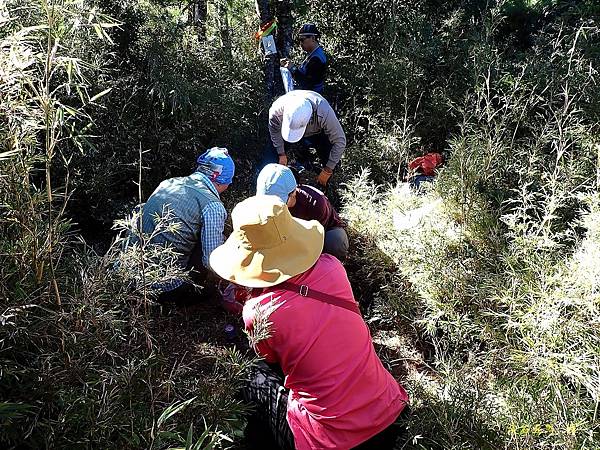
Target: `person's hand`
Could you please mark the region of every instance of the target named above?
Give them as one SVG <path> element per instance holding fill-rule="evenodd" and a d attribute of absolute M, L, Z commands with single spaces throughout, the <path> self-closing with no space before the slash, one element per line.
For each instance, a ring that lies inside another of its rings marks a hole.
<path fill-rule="evenodd" d="M 284 153 L 283 155 L 279 155 L 279 164 L 286 166 L 287 166 L 288 162 L 287 156 Z"/>
<path fill-rule="evenodd" d="M 285 58 L 281 58 L 280 61 L 280 63 L 281 67 L 288 68 L 289 68 L 290 64 L 290 63 L 289 59 Z"/>
<path fill-rule="evenodd" d="M 332 175 L 333 171 L 328 167 L 324 167 L 321 171 L 316 180 L 318 184 L 324 187 L 326 186 L 328 181 Z"/>

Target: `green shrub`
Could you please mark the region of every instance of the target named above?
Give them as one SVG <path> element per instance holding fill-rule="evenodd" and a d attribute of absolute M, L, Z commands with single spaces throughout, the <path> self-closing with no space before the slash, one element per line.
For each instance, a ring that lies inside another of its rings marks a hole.
<path fill-rule="evenodd" d="M 413 412 L 404 448 L 596 448 L 599 365 L 597 303 L 600 206 L 598 196 L 600 98 L 597 81 L 599 49 L 598 8 L 595 2 L 511 1 L 403 1 L 329 0 L 295 2 L 297 23 L 308 19 L 319 24 L 331 62 L 326 94 L 344 125 L 350 144 L 336 182 L 345 183 L 344 210 L 353 244 L 347 268 L 377 340 L 401 333 L 400 349 L 378 348 L 385 364 L 410 388 Z M 114 267 L 119 240 L 110 245 L 112 220 L 125 215 L 163 179 L 192 172 L 197 154 L 214 144 L 229 147 L 238 164 L 237 183 L 223 198 L 228 205 L 253 192 L 252 167 L 267 138 L 261 63 L 251 34 L 257 26 L 251 3 L 231 0 L 210 6 L 205 41 L 188 25 L 184 3 L 161 0 L 57 1 L 12 0 L 0 4 L 0 365 L 0 442 L 8 447 L 91 447 L 160 448 L 175 445 L 198 448 L 230 445 L 243 428 L 246 409 L 234 396 L 249 360 L 242 354 L 226 349 L 218 337 L 226 318 L 216 312 L 192 317 L 152 305 L 147 296 L 154 281 L 172 276 L 172 254 L 143 243 L 120 255 L 121 263 Z M 442 151 L 447 161 L 433 185 L 418 195 L 401 185 L 407 162 L 426 151 Z M 77 238 L 74 222 L 97 248 L 109 249 L 104 257 Z M 229 29 L 231 48 L 220 32 Z"/>
<path fill-rule="evenodd" d="M 403 378 L 413 396 L 413 411 L 406 446 L 414 448 L 597 448 L 599 440 L 596 419 L 599 392 L 600 359 L 596 313 L 598 274 L 593 261 L 598 250 L 597 222 L 598 92 L 594 74 L 598 64 L 590 47 L 597 44 L 598 28 L 573 19 L 572 11 L 554 11 L 553 21 L 539 24 L 530 35 L 531 43 L 520 50 L 505 49 L 502 8 L 487 11 L 481 40 L 466 51 L 473 56 L 472 85 L 459 103 L 451 92 L 445 92 L 459 125 L 446 144 L 447 163 L 434 184 L 418 194 L 400 183 L 396 168 L 418 148 L 420 110 L 409 119 L 411 134 L 381 125 L 351 154 L 358 155 L 355 165 L 368 163 L 375 176 L 366 171 L 347 182 L 343 211 L 358 239 L 369 243 L 359 255 L 361 266 L 387 261 L 380 270 L 359 270 L 362 291 L 374 296 L 373 316 L 378 324 L 392 319 L 397 332 L 410 334 L 416 352 L 424 357 L 421 368 L 409 366 Z M 391 156 L 385 156 L 387 175 L 376 159 L 386 154 L 384 142 L 395 142 Z M 382 179 L 392 184 L 380 186 Z"/>
<path fill-rule="evenodd" d="M 136 246 L 115 270 L 115 254 L 121 247 L 117 240 L 103 257 L 78 238 L 69 219 L 69 201 L 75 188 L 93 195 L 100 169 L 111 158 L 91 144 L 90 130 L 97 126 L 98 111 L 117 90 L 107 79 L 110 34 L 114 21 L 83 0 L 68 2 L 15 1 L 0 5 L 0 90 L 3 94 L 0 103 L 0 332 L 0 445 L 7 448 L 69 448 L 82 446 L 93 448 L 155 448 L 179 444 L 189 431 L 190 446 L 226 445 L 243 427 L 246 407 L 234 398 L 249 360 L 238 352 L 214 345 L 197 346 L 199 324 L 150 303 L 145 291 L 155 280 L 174 275 L 169 251 L 145 247 L 146 255 Z M 167 423 L 163 410 L 188 399 L 186 413 L 177 424 Z M 211 321 L 213 335 L 222 329 L 225 319 L 222 314 Z M 158 270 L 142 261 L 166 261 Z M 128 162 L 137 173 L 140 155 Z M 108 200 L 111 190 L 105 189 L 100 199 Z M 130 283 L 131 278 L 145 282 Z M 126 267 L 128 277 L 121 276 Z"/>

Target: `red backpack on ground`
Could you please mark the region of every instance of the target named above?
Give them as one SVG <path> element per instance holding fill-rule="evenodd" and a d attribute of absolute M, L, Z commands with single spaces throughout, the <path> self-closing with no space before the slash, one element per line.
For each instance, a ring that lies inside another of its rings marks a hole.
<path fill-rule="evenodd" d="M 423 156 L 418 157 L 409 162 L 408 166 L 410 173 L 422 174 L 428 176 L 435 176 L 435 170 L 438 166 L 442 164 L 444 158 L 438 153 L 429 153 Z"/>

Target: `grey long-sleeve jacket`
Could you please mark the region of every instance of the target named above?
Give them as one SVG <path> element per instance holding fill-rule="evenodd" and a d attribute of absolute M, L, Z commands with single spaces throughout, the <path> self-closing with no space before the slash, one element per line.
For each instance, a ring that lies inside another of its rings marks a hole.
<path fill-rule="evenodd" d="M 272 105 L 269 111 L 269 130 L 272 142 L 278 154 L 281 155 L 285 154 L 284 145 L 284 141 L 281 132 L 284 105 L 293 96 L 300 96 L 309 100 L 313 108 L 313 114 L 305 131 L 304 137 L 308 137 L 324 131 L 332 146 L 326 166 L 333 170 L 341 158 L 346 146 L 346 137 L 341 125 L 329 103 L 319 94 L 315 92 L 306 90 L 294 90 L 278 98 Z"/>

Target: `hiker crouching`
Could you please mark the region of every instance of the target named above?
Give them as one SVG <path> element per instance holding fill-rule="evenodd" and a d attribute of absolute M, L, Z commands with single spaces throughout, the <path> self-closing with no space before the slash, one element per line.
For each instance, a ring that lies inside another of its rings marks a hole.
<path fill-rule="evenodd" d="M 299 185 L 291 169 L 279 164 L 267 164 L 258 175 L 256 191 L 257 195 L 274 195 L 287 205 L 292 216 L 306 220 L 317 220 L 325 229 L 323 252 L 333 255 L 342 262 L 347 258 L 349 243 L 344 224 L 337 212 L 323 192 L 313 187 L 306 185 Z"/>
<path fill-rule="evenodd" d="M 308 150 L 313 147 L 317 152 L 322 168 L 316 180 L 321 186 L 326 186 L 335 168 L 339 162 L 346 148 L 346 136 L 336 115 L 327 100 L 317 93 L 306 90 L 294 90 L 278 98 L 272 105 L 269 111 L 269 131 L 272 143 L 272 150 L 277 151 L 276 159 L 273 154 L 271 162 L 278 162 L 283 165 L 287 165 L 286 144 L 299 142 L 302 153 L 301 158 L 310 159 Z"/>
<path fill-rule="evenodd" d="M 392 447 L 397 436 L 398 419 L 409 400 L 406 392 L 383 366 L 375 352 L 369 330 L 361 315 L 344 268 L 338 259 L 322 252 L 325 231 L 320 223 L 292 217 L 287 207 L 276 196 L 258 195 L 240 202 L 232 212 L 233 232 L 224 244 L 211 253 L 210 266 L 223 278 L 242 285 L 262 289 L 261 293 L 248 300 L 243 307 L 243 319 L 254 348 L 269 363 L 279 365 L 285 378 L 263 363 L 255 367 L 243 392 L 245 399 L 258 405 L 256 412 L 269 427 L 281 449 L 349 449 L 354 447 L 383 449 Z"/>
<path fill-rule="evenodd" d="M 147 235 L 153 235 L 151 243 L 170 246 L 178 255 L 177 263 L 182 270 L 192 270 L 198 282 L 208 274 L 209 264 L 209 256 L 213 250 L 223 243 L 223 232 L 227 213 L 220 199 L 220 194 L 228 188 L 234 176 L 235 166 L 226 149 L 214 147 L 197 158 L 197 170 L 189 176 L 172 178 L 161 182 L 143 206 L 142 231 Z M 179 302 L 188 301 L 190 296 L 194 294 L 193 285 L 177 278 L 155 287 L 159 290 L 158 301 L 170 301 Z M 153 233 L 157 223 L 157 219 L 167 213 L 177 225 L 177 230 L 166 230 L 159 233 Z"/>

